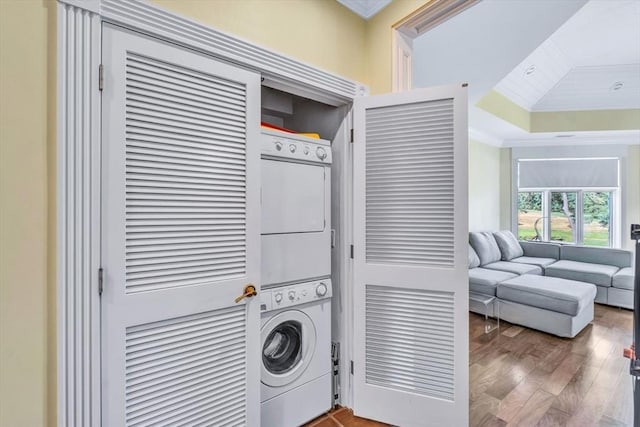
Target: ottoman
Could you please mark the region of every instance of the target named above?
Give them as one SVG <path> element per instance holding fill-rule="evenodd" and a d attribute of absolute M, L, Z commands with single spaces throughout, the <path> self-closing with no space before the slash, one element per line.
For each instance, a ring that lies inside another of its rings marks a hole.
<path fill-rule="evenodd" d="M 499 316 L 502 320 L 536 329 L 562 337 L 574 337 L 588 324 L 593 320 L 594 305 L 594 299 L 596 295 L 596 288 L 593 284 L 553 277 L 525 274 L 499 283 L 496 292 L 499 301 Z"/>

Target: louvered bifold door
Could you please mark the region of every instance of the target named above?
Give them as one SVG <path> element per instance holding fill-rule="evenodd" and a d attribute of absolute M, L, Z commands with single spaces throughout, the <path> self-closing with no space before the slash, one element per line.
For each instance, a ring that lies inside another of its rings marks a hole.
<path fill-rule="evenodd" d="M 259 122 L 259 75 L 224 64 L 202 54 L 108 26 L 103 27 L 102 242 L 103 291 L 102 296 L 102 426 L 259 426 L 259 309 L 257 297 L 235 301 L 249 282 L 259 289 L 259 155 L 257 138 Z"/>
<path fill-rule="evenodd" d="M 354 107 L 354 336 L 354 410 L 357 415 L 401 426 L 463 426 L 468 424 L 468 362 L 467 189 L 467 90 L 459 85 L 418 90 L 397 94 L 357 98 Z"/>

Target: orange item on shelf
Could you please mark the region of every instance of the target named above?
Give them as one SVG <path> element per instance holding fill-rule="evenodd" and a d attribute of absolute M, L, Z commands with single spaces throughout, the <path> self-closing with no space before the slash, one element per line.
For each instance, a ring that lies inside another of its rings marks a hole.
<path fill-rule="evenodd" d="M 295 134 L 296 132 L 292 130 L 281 127 L 267 123 L 268 122 L 261 122 L 261 127 L 276 130 L 281 131 L 283 132 Z"/>
<path fill-rule="evenodd" d="M 285 128 L 270 124 L 270 123 L 265 122 L 261 122 L 261 127 L 268 129 L 270 129 L 288 133 L 295 134 L 307 137 L 316 139 L 320 139 L 320 135 L 318 133 L 298 132 Z"/>

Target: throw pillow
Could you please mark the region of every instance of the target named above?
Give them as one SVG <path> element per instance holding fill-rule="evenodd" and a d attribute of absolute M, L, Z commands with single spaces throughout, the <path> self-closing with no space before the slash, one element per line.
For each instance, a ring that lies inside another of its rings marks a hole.
<path fill-rule="evenodd" d="M 512 232 L 508 230 L 496 232 L 495 231 L 494 236 L 502 255 L 502 260 L 509 261 L 515 258 L 520 257 L 524 255 L 523 249 L 515 236 Z"/>
<path fill-rule="evenodd" d="M 491 232 L 471 232 L 469 235 L 469 242 L 479 257 L 481 266 L 501 260 L 501 253 L 493 235 Z"/>
<path fill-rule="evenodd" d="M 468 263 L 469 269 L 479 267 L 480 263 L 480 260 L 478 256 L 471 245 L 469 243 L 468 247 L 469 245 Z"/>

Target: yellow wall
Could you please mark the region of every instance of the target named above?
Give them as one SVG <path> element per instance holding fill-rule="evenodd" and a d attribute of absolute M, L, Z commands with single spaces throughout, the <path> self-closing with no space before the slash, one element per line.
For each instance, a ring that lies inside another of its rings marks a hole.
<path fill-rule="evenodd" d="M 626 223 L 622 225 L 622 247 L 629 250 L 633 250 L 634 246 L 629 238 L 630 225 L 634 223 L 636 224 L 640 223 L 640 145 L 628 146 L 626 172 L 626 191 L 624 196 L 626 205 L 625 214 L 626 212 Z"/>
<path fill-rule="evenodd" d="M 55 5 L 44 0 L 34 1 L 1 0 L 0 5 L 0 201 L 0 319 L 0 426 L 33 427 L 45 425 L 51 388 L 55 386 L 54 378 L 48 377 L 55 362 L 55 341 L 49 338 L 55 324 L 51 321 L 54 311 L 50 305 L 54 274 L 51 248 L 55 217 L 50 214 L 49 205 L 53 180 L 50 165 L 53 154 L 55 128 L 53 103 L 55 98 Z"/>
<path fill-rule="evenodd" d="M 334 73 L 364 83 L 365 31 L 366 22 L 336 1 L 330 0 L 305 0 L 301 1 L 281 0 L 151 0 L 152 3 L 171 11 L 193 19 L 219 30 L 223 31 Z"/>
<path fill-rule="evenodd" d="M 528 132 L 534 133 L 545 132 L 599 131 L 616 130 L 629 130 L 640 129 L 640 109 L 597 110 L 577 111 L 530 112 L 512 101 L 497 91 L 492 90 L 477 102 L 476 106 Z"/>
<path fill-rule="evenodd" d="M 469 231 L 483 231 L 498 230 L 500 226 L 500 212 L 501 206 L 500 201 L 501 193 L 497 190 L 501 185 L 500 154 L 500 148 L 482 143 L 474 140 L 469 140 Z"/>
<path fill-rule="evenodd" d="M 56 153 L 55 149 L 56 21 L 54 0 L 0 0 L 0 201 L 0 402 L 0 426 L 21 427 L 55 426 L 56 413 L 55 234 L 55 177 Z M 286 0 L 151 0 L 158 5 L 206 24 L 334 73 L 367 84 L 370 77 L 376 79 L 376 87 L 390 87 L 390 73 L 382 73 L 388 81 L 382 83 L 377 71 L 390 69 L 390 38 L 392 21 L 402 18 L 402 10 L 411 10 L 420 1 L 396 0 L 388 17 L 367 23 L 333 0 L 290 1 Z M 385 53 L 378 52 L 374 44 L 365 42 L 369 31 L 379 39 L 385 39 Z M 366 58 L 372 51 L 376 55 L 372 61 Z"/>
<path fill-rule="evenodd" d="M 392 26 L 394 25 L 413 12 L 429 2 L 424 0 L 395 0 L 389 5 L 367 22 L 366 32 L 365 77 L 362 83 L 369 84 L 370 94 L 378 94 L 390 92 L 392 87 Z"/>

